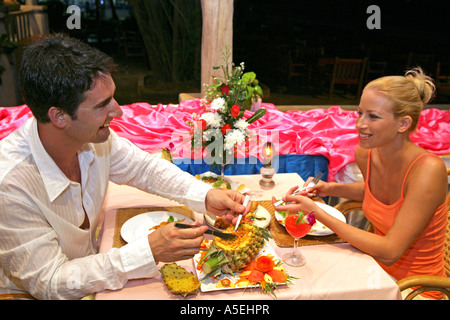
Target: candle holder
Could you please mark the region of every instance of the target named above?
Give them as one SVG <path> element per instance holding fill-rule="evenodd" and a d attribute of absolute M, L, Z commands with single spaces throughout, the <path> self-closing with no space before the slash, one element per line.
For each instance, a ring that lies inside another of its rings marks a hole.
<path fill-rule="evenodd" d="M 263 156 L 264 164 L 262 168 L 261 166 L 260 173 L 262 177 L 262 178 L 259 182 L 260 186 L 264 189 L 270 189 L 274 187 L 275 186 L 275 182 L 273 181 L 273 177 L 275 174 L 275 168 L 273 168 L 272 163 L 273 156 L 274 152 L 274 148 L 272 142 L 268 142 L 264 145 L 263 150 Z"/>

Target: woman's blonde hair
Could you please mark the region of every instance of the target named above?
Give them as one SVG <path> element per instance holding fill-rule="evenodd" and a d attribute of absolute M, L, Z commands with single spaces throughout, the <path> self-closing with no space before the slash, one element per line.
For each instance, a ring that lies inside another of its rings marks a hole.
<path fill-rule="evenodd" d="M 393 112 L 395 117 L 411 116 L 412 120 L 410 131 L 414 131 L 417 125 L 423 106 L 429 102 L 433 96 L 435 91 L 435 86 L 432 78 L 424 74 L 423 70 L 419 66 L 406 72 L 405 76 L 387 76 L 376 79 L 367 84 L 364 90 L 373 89 L 383 94 L 393 102 Z"/>

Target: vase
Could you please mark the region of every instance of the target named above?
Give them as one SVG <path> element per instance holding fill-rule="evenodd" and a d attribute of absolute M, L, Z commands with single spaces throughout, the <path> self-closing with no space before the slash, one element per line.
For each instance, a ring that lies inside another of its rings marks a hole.
<path fill-rule="evenodd" d="M 250 111 L 255 112 L 261 108 L 262 103 L 262 99 L 260 98 L 258 98 L 252 105 Z"/>

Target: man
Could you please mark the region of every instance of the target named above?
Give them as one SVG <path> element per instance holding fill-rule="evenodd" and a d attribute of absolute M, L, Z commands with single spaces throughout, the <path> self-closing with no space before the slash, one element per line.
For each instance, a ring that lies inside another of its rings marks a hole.
<path fill-rule="evenodd" d="M 156 266 L 159 261 L 168 262 L 191 258 L 199 249 L 206 226 L 190 229 L 177 229 L 171 224 L 120 248 L 114 248 L 104 254 L 98 253 L 95 233 L 101 217 L 101 209 L 109 180 L 119 184 L 125 184 L 178 201 L 198 212 L 209 211 L 222 216 L 228 221 L 235 221 L 235 215 L 249 211 L 242 204 L 244 196 L 234 191 L 221 191 L 212 188 L 168 162 L 141 150 L 109 129 L 109 125 L 113 118 L 122 116 L 122 112 L 114 97 L 115 85 L 111 75 L 115 67 L 111 58 L 81 42 L 58 34 L 44 36 L 27 47 L 24 53 L 20 77 L 21 91 L 34 116 L 20 128 L 0 142 L 0 293 L 28 293 L 39 299 L 70 299 L 79 298 L 104 289 L 120 289 L 129 279 L 153 276 L 158 270 Z"/>

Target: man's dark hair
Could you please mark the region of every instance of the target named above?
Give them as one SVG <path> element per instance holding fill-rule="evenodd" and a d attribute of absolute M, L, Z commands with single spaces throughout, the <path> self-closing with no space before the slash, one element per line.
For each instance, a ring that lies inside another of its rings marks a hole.
<path fill-rule="evenodd" d="M 56 107 L 66 112 L 74 119 L 78 107 L 83 100 L 85 92 L 93 87 L 96 80 L 104 74 L 110 74 L 116 70 L 116 66 L 111 57 L 79 40 L 60 34 L 50 34 L 41 37 L 26 47 L 23 55 L 19 77 L 20 88 L 24 101 L 28 106 L 37 120 L 43 123 L 49 122 L 48 111 L 51 106 Z"/>

